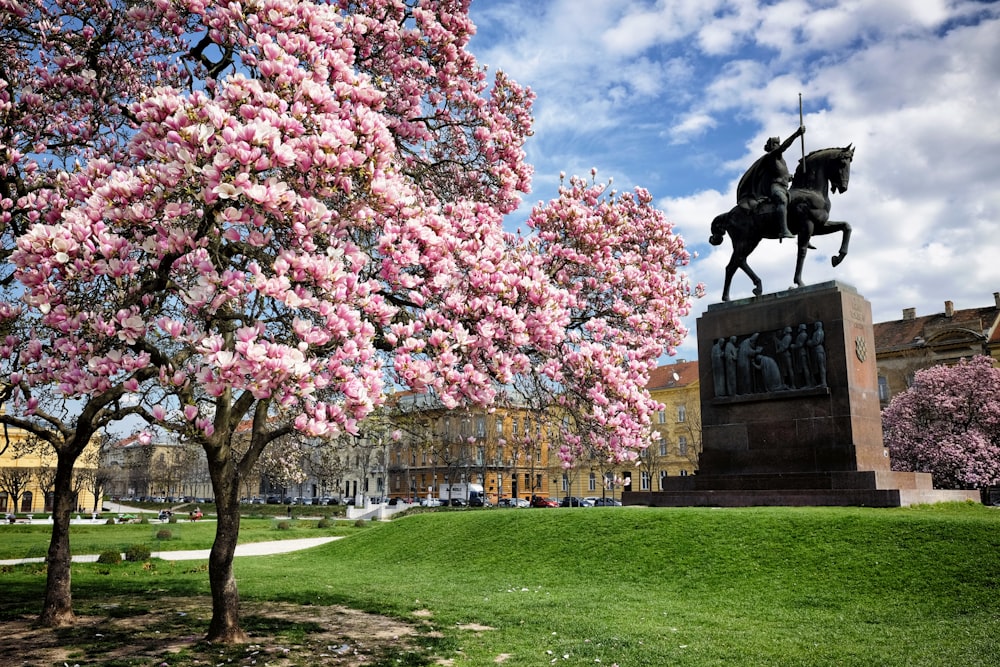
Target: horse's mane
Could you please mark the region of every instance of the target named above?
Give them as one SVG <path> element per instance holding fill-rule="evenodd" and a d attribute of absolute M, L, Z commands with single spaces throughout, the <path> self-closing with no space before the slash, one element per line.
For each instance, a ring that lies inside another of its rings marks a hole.
<path fill-rule="evenodd" d="M 850 146 L 846 147 L 834 147 L 818 149 L 810 152 L 804 158 L 800 158 L 797 164 L 793 177 L 792 187 L 801 187 L 805 184 L 803 171 L 804 165 L 808 163 L 813 159 L 828 160 L 846 151 L 850 150 Z"/>

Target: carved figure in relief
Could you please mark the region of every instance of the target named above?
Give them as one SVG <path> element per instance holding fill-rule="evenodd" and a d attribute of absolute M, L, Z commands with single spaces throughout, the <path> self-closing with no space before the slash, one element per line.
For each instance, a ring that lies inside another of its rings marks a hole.
<path fill-rule="evenodd" d="M 720 337 L 716 342 L 711 351 L 711 360 L 713 376 L 714 394 L 717 397 L 723 397 L 728 395 L 726 383 L 725 358 L 725 348 L 726 342 L 725 338 Z"/>
<path fill-rule="evenodd" d="M 809 340 L 809 336 L 806 324 L 800 324 L 794 341 L 791 346 L 795 373 L 795 382 L 794 386 L 797 388 L 805 388 L 813 386 L 813 380 L 809 362 L 807 345 Z"/>
<path fill-rule="evenodd" d="M 740 342 L 738 350 L 738 356 L 737 367 L 738 371 L 737 380 L 737 394 L 743 394 L 754 393 L 755 387 L 753 369 L 753 361 L 756 356 L 763 352 L 763 348 L 757 345 L 758 333 L 755 333 Z"/>
<path fill-rule="evenodd" d="M 737 365 L 738 349 L 736 344 L 737 338 L 735 335 L 729 338 L 725 348 L 725 365 L 726 377 L 727 395 L 734 396 L 738 394 L 737 385 Z"/>
<path fill-rule="evenodd" d="M 786 326 L 782 331 L 780 337 L 776 333 L 774 337 L 775 358 L 778 364 L 782 381 L 785 386 L 789 388 L 794 387 L 794 375 L 791 350 L 792 340 L 792 330 L 790 326 Z"/>
<path fill-rule="evenodd" d="M 825 335 L 822 322 L 818 321 L 814 323 L 814 329 L 812 335 L 809 340 L 808 344 L 816 386 L 823 387 L 827 386 L 826 368 Z"/>
<path fill-rule="evenodd" d="M 777 362 L 774 358 L 761 354 L 757 354 L 753 364 L 755 368 L 760 371 L 764 391 L 769 393 L 787 390 L 787 386 L 783 383 L 780 370 Z"/>

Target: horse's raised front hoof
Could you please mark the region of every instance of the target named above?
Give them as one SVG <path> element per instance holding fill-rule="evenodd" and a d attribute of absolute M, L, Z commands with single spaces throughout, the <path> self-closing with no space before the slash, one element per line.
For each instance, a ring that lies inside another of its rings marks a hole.
<path fill-rule="evenodd" d="M 832 266 L 836 267 L 843 261 L 846 256 L 846 253 L 840 253 L 837 255 L 832 257 L 831 260 Z"/>
<path fill-rule="evenodd" d="M 753 292 L 754 296 L 758 297 L 762 295 L 762 286 L 760 285 L 756 285 L 753 290 Z"/>

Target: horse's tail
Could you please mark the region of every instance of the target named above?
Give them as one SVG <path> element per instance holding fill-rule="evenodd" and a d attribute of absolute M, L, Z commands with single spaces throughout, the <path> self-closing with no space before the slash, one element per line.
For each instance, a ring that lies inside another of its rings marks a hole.
<path fill-rule="evenodd" d="M 728 229 L 729 218 L 730 214 L 728 212 L 719 215 L 714 218 L 711 224 L 711 235 L 709 241 L 710 245 L 719 245 L 723 242 L 725 234 Z"/>

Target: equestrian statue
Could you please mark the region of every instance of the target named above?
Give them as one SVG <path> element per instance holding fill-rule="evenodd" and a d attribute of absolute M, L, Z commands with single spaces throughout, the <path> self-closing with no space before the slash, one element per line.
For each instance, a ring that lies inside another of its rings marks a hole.
<path fill-rule="evenodd" d="M 847 191 L 854 150 L 852 146 L 822 149 L 802 156 L 791 179 L 783 155 L 795 139 L 804 135 L 805 127 L 801 125 L 784 143 L 777 137 L 770 137 L 765 144 L 765 155 L 758 159 L 742 177 L 737 188 L 737 205 L 729 211 L 718 216 L 712 221 L 710 243 L 719 246 L 728 232 L 733 246 L 733 253 L 726 267 L 722 301 L 729 301 L 731 282 L 737 268 L 742 269 L 754 284 L 753 295 L 760 296 L 763 290 L 761 280 L 748 265 L 747 258 L 764 238 L 773 239 L 796 238 L 798 250 L 794 281 L 796 286 L 803 287 L 802 268 L 813 236 L 842 232 L 842 239 L 838 254 L 831 258 L 833 266 L 838 266 L 847 254 L 851 230 L 847 222 L 830 220 L 830 191 L 843 193 Z"/>

